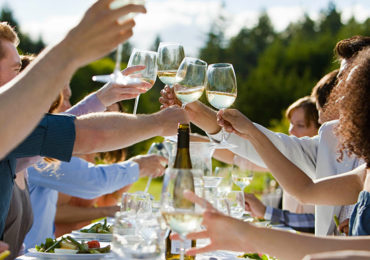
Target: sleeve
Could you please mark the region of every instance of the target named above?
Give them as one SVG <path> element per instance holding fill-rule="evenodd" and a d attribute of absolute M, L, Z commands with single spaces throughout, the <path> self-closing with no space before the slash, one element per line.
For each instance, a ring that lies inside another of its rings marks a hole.
<path fill-rule="evenodd" d="M 46 157 L 51 157 L 63 161 L 69 161 L 72 155 L 75 139 L 75 122 L 74 124 L 75 117 L 70 115 L 58 115 L 46 114 L 39 124 L 29 136 L 17 147 L 12 151 L 10 156 L 17 158 L 36 156 L 38 155 Z"/>
<path fill-rule="evenodd" d="M 267 205 L 265 213 L 264 218 L 271 221 L 271 223 L 280 223 L 297 230 L 305 232 L 309 232 L 313 233 L 314 232 L 315 222 L 315 218 L 313 214 L 299 214 L 290 212 L 290 211 L 273 208 Z"/>
<path fill-rule="evenodd" d="M 34 183 L 41 186 L 49 188 L 74 196 L 86 199 L 91 199 L 102 195 L 111 193 L 127 185 L 131 184 L 137 180 L 139 176 L 139 166 L 137 163 L 130 161 L 107 165 L 96 165 L 76 157 L 72 157 L 71 163 L 66 163 L 62 162 L 57 170 L 50 169 L 42 170 L 36 169 L 33 167 L 28 168 L 28 178 L 30 184 Z"/>
<path fill-rule="evenodd" d="M 319 141 L 319 137 L 317 136 L 311 138 L 307 137 L 298 138 L 294 136 L 290 136 L 285 134 L 272 132 L 264 127 L 255 123 L 255 125 L 259 130 L 265 134 L 276 147 L 288 159 L 308 175 L 314 179 L 316 170 L 317 150 Z M 262 159 L 249 141 L 235 134 L 230 134 L 227 139 L 228 142 L 237 146 L 236 148 L 229 149 L 233 152 L 248 159 L 259 166 L 266 167 L 266 166 Z M 220 134 L 218 133 L 214 135 L 211 135 L 212 139 L 218 140 Z"/>
<path fill-rule="evenodd" d="M 65 112 L 65 113 L 77 116 L 95 112 L 103 112 L 107 109 L 106 108 L 101 102 L 98 98 L 95 92 L 94 92 L 83 99 Z"/>

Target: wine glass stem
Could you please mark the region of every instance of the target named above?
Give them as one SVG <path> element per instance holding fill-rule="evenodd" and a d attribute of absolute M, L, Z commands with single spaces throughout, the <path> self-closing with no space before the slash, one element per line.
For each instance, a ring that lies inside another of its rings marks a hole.
<path fill-rule="evenodd" d="M 116 61 L 114 71 L 115 75 L 117 73 L 120 73 L 121 69 L 122 52 L 123 46 L 122 44 L 119 44 L 117 48 L 116 55 Z"/>
<path fill-rule="evenodd" d="M 184 260 L 184 251 L 185 253 L 184 245 L 184 241 L 181 237 L 180 242 L 180 260 Z"/>
<path fill-rule="evenodd" d="M 226 141 L 226 136 L 224 128 L 222 126 L 221 131 L 221 135 L 222 133 L 221 137 L 222 139 L 221 138 L 221 143 L 225 143 Z"/>
<path fill-rule="evenodd" d="M 137 112 L 138 103 L 140 95 L 138 95 L 135 100 L 134 108 L 133 113 L 135 116 Z"/>
<path fill-rule="evenodd" d="M 181 108 L 184 109 L 185 109 L 185 108 L 187 104 L 183 102 Z"/>

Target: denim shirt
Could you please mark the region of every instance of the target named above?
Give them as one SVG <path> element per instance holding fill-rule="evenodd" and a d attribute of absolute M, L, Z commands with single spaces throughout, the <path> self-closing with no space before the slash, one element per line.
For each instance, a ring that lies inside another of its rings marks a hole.
<path fill-rule="evenodd" d="M 13 188 L 15 175 L 16 160 L 23 157 L 38 156 L 36 155 L 51 157 L 63 161 L 69 161 L 72 155 L 75 138 L 75 125 L 74 123 L 75 117 L 70 115 L 56 115 L 46 114 L 39 124 L 29 136 L 2 160 L 0 162 L 0 238 L 2 238 L 6 219 L 8 212 Z"/>

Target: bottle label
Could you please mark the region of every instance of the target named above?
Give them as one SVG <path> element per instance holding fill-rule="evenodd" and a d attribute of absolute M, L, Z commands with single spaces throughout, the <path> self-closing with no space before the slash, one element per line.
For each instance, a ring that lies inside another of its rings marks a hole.
<path fill-rule="evenodd" d="M 171 240 L 171 254 L 180 254 L 180 247 L 181 245 L 180 240 Z M 185 240 L 183 246 L 184 244 L 184 246 L 185 252 L 186 250 L 191 248 L 191 240 Z"/>

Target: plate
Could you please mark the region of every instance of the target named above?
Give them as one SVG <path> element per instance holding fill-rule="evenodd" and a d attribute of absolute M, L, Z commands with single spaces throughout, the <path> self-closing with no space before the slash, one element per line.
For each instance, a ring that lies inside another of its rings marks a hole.
<path fill-rule="evenodd" d="M 92 254 L 73 254 L 69 253 L 59 254 L 52 253 L 38 252 L 35 248 L 32 248 L 28 249 L 29 254 L 28 255 L 44 259 L 73 259 L 78 260 L 83 259 L 90 260 L 105 259 L 109 257 L 113 257 L 113 253 Z"/>
<path fill-rule="evenodd" d="M 82 232 L 78 230 L 74 230 L 76 231 L 72 231 L 72 235 L 77 238 L 80 239 L 98 240 L 100 241 L 111 242 L 113 237 L 113 235 L 112 234 L 98 233 L 88 233 Z"/>

